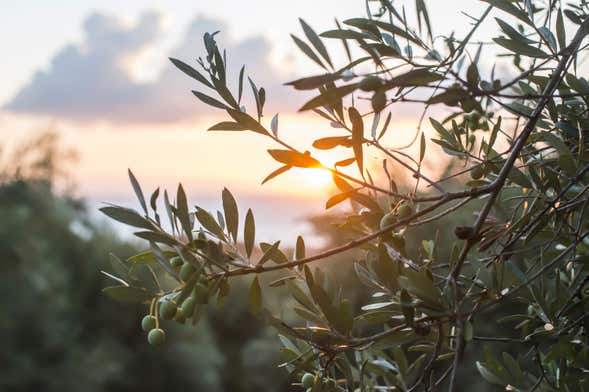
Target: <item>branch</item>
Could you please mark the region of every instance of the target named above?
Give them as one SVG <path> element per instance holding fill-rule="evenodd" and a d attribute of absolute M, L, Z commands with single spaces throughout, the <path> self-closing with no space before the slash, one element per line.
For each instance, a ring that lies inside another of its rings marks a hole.
<path fill-rule="evenodd" d="M 457 262 L 451 272 L 451 278 L 456 279 L 471 248 L 477 242 L 476 238 L 482 226 L 504 185 L 511 169 L 526 143 L 528 138 L 533 131 L 545 107 L 549 103 L 549 98 L 558 86 L 571 63 L 571 60 L 589 31 L 589 18 L 586 18 L 577 31 L 569 46 L 563 51 L 564 53 L 543 92 L 540 101 L 530 116 L 520 135 L 516 139 L 513 149 L 502 168 L 498 176 L 492 184 L 493 189 L 487 201 L 473 227 L 473 236 L 467 239 Z"/>
<path fill-rule="evenodd" d="M 464 197 L 475 197 L 489 191 L 490 187 L 480 187 L 467 191 L 448 194 L 438 201 L 406 218 L 372 233 L 366 235 L 351 241 L 341 246 L 335 247 L 326 251 L 298 260 L 285 263 L 268 266 L 258 266 L 251 268 L 236 269 L 225 272 L 214 274 L 209 277 L 212 279 L 217 278 L 221 276 L 226 277 L 262 273 L 296 267 L 302 265 L 347 251 L 374 239 L 396 228 L 408 225 L 416 219 L 429 213 L 434 211 L 452 200 Z"/>

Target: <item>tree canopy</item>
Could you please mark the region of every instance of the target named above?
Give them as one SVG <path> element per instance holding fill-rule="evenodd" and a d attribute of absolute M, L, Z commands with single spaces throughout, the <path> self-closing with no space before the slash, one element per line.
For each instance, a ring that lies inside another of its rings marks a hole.
<path fill-rule="evenodd" d="M 221 193 L 222 211 L 212 212 L 190 204 L 181 184 L 173 195 L 158 189 L 147 198 L 132 171 L 128 173 L 141 210 L 109 205 L 100 210 L 112 219 L 137 228 L 136 236 L 146 241 L 146 250 L 126 260 L 123 264 L 152 271 L 148 283 L 128 274 L 113 275 L 114 285 L 103 290 L 114 298 L 148 305 L 143 327 L 151 344 L 164 344 L 167 320 L 195 325 L 203 308 L 212 302 L 223 303 L 236 279 L 248 278 L 250 312 L 274 327 L 280 335 L 283 366 L 292 376 L 293 385 L 312 391 L 461 389 L 461 378 L 475 368 L 482 380 L 508 390 L 588 390 L 587 292 L 589 251 L 587 145 L 589 82 L 583 75 L 582 55 L 586 52 L 589 6 L 583 1 L 484 0 L 486 7 L 480 15 L 464 15 L 472 27 L 464 37 L 434 34 L 425 0 L 414 1 L 415 23 L 408 21 L 405 9 L 390 1 L 366 1 L 366 16 L 336 22 L 335 28 L 319 34 L 301 18 L 302 36 L 291 36 L 299 50 L 320 68 L 317 74 L 287 83 L 295 89 L 318 91 L 299 111 L 313 113 L 331 124 L 334 132 L 311 143 L 314 150 L 341 150 L 341 160 L 331 166 L 323 164 L 319 155 L 282 139 L 277 115 L 263 115 L 268 93 L 241 69 L 234 77 L 226 67 L 227 53 L 218 45 L 218 32 L 204 34 L 205 53 L 193 66 L 178 58 L 170 61 L 196 83 L 195 98 L 227 117 L 208 131 L 250 132 L 277 144 L 267 152 L 279 166 L 262 181 L 269 181 L 293 168 L 329 171 L 339 192 L 326 200 L 326 209 L 347 201 L 351 205 L 337 228 L 352 240 L 310 255 L 301 236 L 292 250 L 286 250 L 280 237 L 273 243 L 256 243 L 254 211 L 240 217 L 237 201 L 226 187 Z M 394 118 L 390 109 L 405 105 L 421 107 L 414 140 L 416 154 L 384 144 Z M 329 263 L 334 255 L 351 258 L 362 296 L 355 297 L 334 278 Z M 453 221 L 409 250 L 406 239 L 410 232 L 433 226 L 463 211 L 472 211 L 465 224 Z M 277 290 L 287 291 L 295 304 L 288 317 L 267 305 Z M 473 39 L 482 23 L 496 23 L 498 34 L 483 41 Z M 424 167 L 435 166 L 441 155 L 451 156 L 450 169 L 430 175 Z M 510 71 L 499 74 L 480 60 L 488 53 Z M 345 65 L 336 64 L 332 44 L 341 44 Z M 376 168 L 367 164 L 367 154 L 379 154 L 383 165 Z M 434 131 L 433 137 L 425 132 L 426 125 Z M 158 210 L 158 200 L 163 198 L 163 211 Z"/>

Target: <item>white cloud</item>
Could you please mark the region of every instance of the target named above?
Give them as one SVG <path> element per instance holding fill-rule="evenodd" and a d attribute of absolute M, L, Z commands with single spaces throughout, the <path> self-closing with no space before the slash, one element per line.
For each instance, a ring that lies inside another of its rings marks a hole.
<path fill-rule="evenodd" d="M 70 44 L 63 47 L 52 59 L 48 70 L 38 71 L 32 78 L 5 106 L 5 110 L 30 114 L 44 114 L 72 120 L 93 121 L 104 121 L 113 123 L 146 122 L 171 122 L 196 118 L 211 112 L 210 108 L 199 102 L 191 95 L 190 90 L 203 88 L 168 63 L 154 80 L 147 82 L 137 82 L 131 75 L 126 64 L 151 47 L 164 33 L 162 27 L 163 15 L 153 12 L 143 13 L 135 25 L 126 25 L 114 17 L 96 13 L 89 16 L 84 23 L 84 41 L 80 44 Z M 241 64 L 245 64 L 258 85 L 264 85 L 270 94 L 270 103 L 279 102 L 269 109 L 275 110 L 283 107 L 289 90 L 280 84 L 290 78 L 270 63 L 271 43 L 262 36 L 236 41 L 230 40 L 221 21 L 198 17 L 190 25 L 184 37 L 170 55 L 194 64 L 194 59 L 203 54 L 202 35 L 206 32 L 223 31 L 217 40 L 227 50 L 230 76 L 237 76 Z"/>

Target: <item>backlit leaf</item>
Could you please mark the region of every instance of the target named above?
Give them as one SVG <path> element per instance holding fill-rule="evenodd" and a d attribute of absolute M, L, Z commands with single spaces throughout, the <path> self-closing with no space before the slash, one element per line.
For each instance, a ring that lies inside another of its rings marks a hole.
<path fill-rule="evenodd" d="M 425 155 L 426 147 L 426 142 L 424 133 L 422 131 L 421 135 L 420 144 L 420 153 L 419 160 L 420 164 L 422 162 Z"/>
<path fill-rule="evenodd" d="M 250 310 L 252 314 L 257 315 L 261 311 L 262 307 L 262 293 L 259 281 L 256 275 L 250 286 L 249 293 L 249 304 Z"/>
<path fill-rule="evenodd" d="M 342 98 L 353 92 L 359 84 L 355 83 L 334 88 L 330 88 L 323 92 L 306 103 L 299 111 L 303 111 L 312 109 L 321 106 L 326 106 L 330 107 L 341 101 Z"/>
<path fill-rule="evenodd" d="M 272 172 L 267 176 L 263 179 L 262 184 L 261 182 L 262 185 L 281 174 L 284 173 L 292 168 L 293 167 L 289 165 L 285 165 L 277 169 Z"/>
<path fill-rule="evenodd" d="M 299 49 L 313 61 L 321 67 L 326 69 L 326 68 L 319 58 L 307 44 L 303 41 L 294 35 L 292 33 L 291 36 L 293 40 Z"/>
<path fill-rule="evenodd" d="M 248 257 L 251 257 L 252 252 L 255 239 L 255 223 L 253 213 L 251 209 L 248 209 L 245 220 L 244 229 L 244 244 L 246 251 Z"/>
<path fill-rule="evenodd" d="M 225 238 L 222 228 L 220 226 L 211 214 L 207 211 L 199 207 L 197 207 L 195 214 L 196 217 L 202 226 L 204 228 L 221 239 Z"/>
<path fill-rule="evenodd" d="M 242 67 L 239 74 L 238 85 L 238 102 L 241 102 L 241 100 L 243 92 L 243 83 L 245 70 L 245 66 L 242 66 Z"/>
<path fill-rule="evenodd" d="M 213 85 L 199 72 L 189 65 L 179 60 L 172 58 L 168 59 L 179 69 L 187 75 L 204 84 L 210 88 L 213 88 Z"/>
<path fill-rule="evenodd" d="M 492 5 L 497 8 L 502 10 L 517 18 L 527 24 L 531 26 L 531 22 L 528 17 L 527 13 L 519 9 L 509 0 L 481 0 Z"/>
<path fill-rule="evenodd" d="M 99 209 L 102 213 L 117 221 L 131 226 L 148 229 L 149 231 L 155 227 L 149 221 L 138 214 L 135 210 L 123 207 L 115 206 L 109 206 L 107 207 L 103 207 Z"/>
<path fill-rule="evenodd" d="M 227 225 L 228 230 L 231 235 L 236 242 L 237 240 L 237 235 L 239 218 L 237 204 L 236 200 L 227 188 L 224 188 L 222 192 L 222 200 L 225 220 Z"/>
<path fill-rule="evenodd" d="M 307 38 L 324 60 L 328 63 L 330 67 L 333 67 L 329 55 L 325 46 L 319 37 L 315 32 L 303 19 L 299 18 L 300 23 Z"/>
<path fill-rule="evenodd" d="M 295 248 L 295 259 L 298 260 L 304 259 L 306 254 L 305 249 L 305 244 L 303 239 L 300 235 L 299 237 L 298 235 Z"/>
<path fill-rule="evenodd" d="M 288 150 L 271 149 L 267 151 L 275 160 L 283 164 L 295 167 L 308 168 L 317 168 L 321 167 L 320 162 L 313 158 L 307 153 L 300 153 L 296 151 Z"/>
<path fill-rule="evenodd" d="M 271 121 L 271 130 L 274 135 L 274 136 L 278 136 L 278 114 L 275 114 Z"/>
<path fill-rule="evenodd" d="M 420 86 L 424 86 L 436 81 L 442 80 L 443 76 L 439 74 L 423 68 L 415 69 L 403 74 L 396 76 L 389 80 L 386 84 L 387 87 L 403 87 Z"/>
<path fill-rule="evenodd" d="M 298 90 L 309 90 L 317 88 L 328 83 L 333 82 L 340 79 L 342 77 L 338 74 L 327 73 L 325 74 L 319 75 L 298 79 L 285 84 L 292 86 Z"/>
<path fill-rule="evenodd" d="M 226 109 L 227 107 L 226 105 L 218 100 L 203 93 L 196 91 L 192 91 L 195 96 L 204 103 L 211 106 L 222 109 Z"/>
<path fill-rule="evenodd" d="M 523 35 L 517 30 L 508 23 L 499 18 L 495 18 L 496 21 L 501 29 L 510 39 L 514 40 L 519 41 L 526 44 L 533 44 L 534 42 L 533 40 L 529 39 Z"/>
<path fill-rule="evenodd" d="M 357 31 L 346 29 L 338 29 L 336 30 L 326 31 L 320 34 L 321 37 L 328 38 L 334 38 L 343 40 L 347 40 L 351 39 L 356 40 L 362 40 L 368 38 L 366 34 Z"/>
<path fill-rule="evenodd" d="M 500 37 L 498 38 L 494 38 L 493 41 L 505 48 L 519 55 L 535 58 L 543 58 L 550 57 L 546 53 L 539 49 L 533 46 L 527 44 L 523 42 Z"/>
<path fill-rule="evenodd" d="M 247 128 L 240 124 L 236 122 L 228 121 L 222 121 L 212 126 L 207 130 L 210 131 L 243 131 L 247 130 Z"/>
<path fill-rule="evenodd" d="M 258 266 L 260 266 L 267 262 L 267 261 L 272 260 L 278 263 L 289 262 L 283 255 L 281 256 L 276 253 L 280 244 L 280 240 L 271 245 L 262 243 L 260 244 L 261 248 L 264 253 L 260 259 L 257 263 Z M 280 253 L 282 252 L 277 252 Z"/>
<path fill-rule="evenodd" d="M 348 112 L 352 126 L 352 145 L 359 171 L 363 176 L 363 152 L 364 130 L 364 126 L 362 117 L 358 111 L 354 107 L 350 107 Z"/>
<path fill-rule="evenodd" d="M 334 137 L 327 137 L 315 140 L 313 143 L 313 147 L 322 150 L 328 150 L 340 146 L 351 147 L 351 141 L 350 137 L 346 136 L 336 136 Z"/>
<path fill-rule="evenodd" d="M 188 204 L 186 195 L 184 190 L 181 184 L 179 184 L 177 189 L 176 214 L 189 240 L 192 240 L 192 225 L 189 214 L 188 209 Z"/>
<path fill-rule="evenodd" d="M 235 109 L 227 108 L 227 111 L 232 118 L 238 123 L 246 129 L 262 134 L 267 135 L 268 132 L 261 124 L 248 114 Z"/>
<path fill-rule="evenodd" d="M 566 33 L 562 11 L 563 10 L 559 9 L 557 14 L 556 25 L 556 30 L 557 38 L 559 45 L 559 47 L 562 51 L 566 46 Z"/>
<path fill-rule="evenodd" d="M 147 208 L 145 199 L 141 188 L 136 178 L 130 169 L 128 169 L 128 172 L 129 178 L 135 193 L 145 213 L 146 215 L 147 213 Z"/>
<path fill-rule="evenodd" d="M 148 264 L 155 263 L 157 260 L 154 254 L 150 250 L 146 250 L 148 251 L 141 252 L 130 257 L 126 260 L 128 263 L 137 264 Z M 175 254 L 171 252 L 169 254 L 170 258 L 171 257 Z"/>

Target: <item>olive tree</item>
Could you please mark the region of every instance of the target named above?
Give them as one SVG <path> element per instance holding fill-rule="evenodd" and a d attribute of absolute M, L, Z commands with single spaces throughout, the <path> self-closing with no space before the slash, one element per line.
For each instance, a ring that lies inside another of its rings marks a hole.
<path fill-rule="evenodd" d="M 224 301 L 235 279 L 250 279 L 249 300 L 252 313 L 277 328 L 285 360 L 282 366 L 292 374 L 293 387 L 312 391 L 460 389 L 465 368 L 476 368 L 482 380 L 508 390 L 589 390 L 589 350 L 587 332 L 589 264 L 588 176 L 589 80 L 580 76 L 589 26 L 589 6 L 585 1 L 485 0 L 482 14 L 464 16 L 471 25 L 466 36 L 434 35 L 425 1 L 415 0 L 416 26 L 411 25 L 404 8 L 389 0 L 366 1 L 366 16 L 342 21 L 320 35 L 301 19 L 303 38 L 292 36 L 297 47 L 322 70 L 286 84 L 297 90 L 318 90 L 300 110 L 315 114 L 331 124 L 334 133 L 311 143 L 316 150 L 340 149 L 343 158 L 333 166 L 324 165 L 316 154 L 286 142 L 280 135 L 277 116 L 263 116 L 267 92 L 242 70 L 233 77 L 228 73 L 225 51 L 218 46 L 216 33 L 204 34 L 205 54 L 192 65 L 179 59 L 170 59 L 177 68 L 196 82 L 195 98 L 226 116 L 226 120 L 211 126 L 210 131 L 240 131 L 271 139 L 277 146 L 267 152 L 279 165 L 263 182 L 297 168 L 329 171 L 339 192 L 326 201 L 326 209 L 343 202 L 351 204 L 339 229 L 355 235 L 351 242 L 309 255 L 300 236 L 290 252 L 280 242 L 256 244 L 254 212 L 239 217 L 237 202 L 228 189 L 222 191 L 222 210 L 215 213 L 189 205 L 181 184 L 174 195 L 156 190 L 147 201 L 137 179 L 129 172 L 141 211 L 110 205 L 101 211 L 115 220 L 137 228 L 136 236 L 146 241 L 149 249 L 123 262 L 127 270 L 149 268 L 154 282 L 139 282 L 130 275 L 114 277 L 120 283 L 104 290 L 111 297 L 149 305 L 142 326 L 151 345 L 164 343 L 166 320 L 196 323 L 205 303 Z M 471 224 L 452 227 L 454 242 L 447 253 L 439 237 L 423 238 L 423 248 L 409 252 L 404 245 L 406 230 L 431 224 L 474 205 L 476 209 Z M 422 108 L 414 140 L 415 154 L 383 144 L 392 119 L 391 108 L 403 105 Z M 358 284 L 371 300 L 355 306 L 330 274 L 324 260 L 338 254 L 353 258 Z M 280 317 L 264 305 L 274 290 L 287 290 L 294 300 L 297 319 Z M 425 174 L 427 160 L 439 160 L 442 154 L 450 155 L 455 169 L 442 173 Z M 483 22 L 496 24 L 497 36 L 480 42 L 473 38 Z M 490 53 L 508 69 L 499 77 L 493 68 L 483 66 L 480 58 Z M 364 163 L 366 154 L 380 154 L 383 166 L 375 168 Z M 481 326 L 502 326 L 502 334 L 480 335 Z M 332 51 L 340 48 L 345 65 L 337 65 Z M 270 283 L 260 278 L 271 272 L 277 279 Z M 464 360 L 467 349 L 480 357 Z M 251 93 L 252 109 L 242 104 Z M 401 184 L 399 173 L 411 179 Z M 157 210 L 162 195 L 164 211 Z"/>

